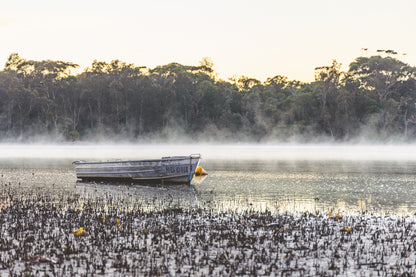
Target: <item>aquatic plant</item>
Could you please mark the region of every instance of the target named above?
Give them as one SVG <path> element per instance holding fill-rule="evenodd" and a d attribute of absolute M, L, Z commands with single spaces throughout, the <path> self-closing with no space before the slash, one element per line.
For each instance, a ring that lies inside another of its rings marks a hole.
<path fill-rule="evenodd" d="M 87 199 L 80 206 L 81 195 L 66 193 L 59 195 L 45 194 L 36 190 L 19 190 L 12 185 L 14 193 L 10 196 L 13 202 L 0 210 L 1 235 L 0 246 L 0 275 L 83 275 L 94 274 L 155 275 L 251 275 L 269 276 L 273 274 L 283 276 L 297 275 L 318 276 L 355 275 L 373 275 L 416 274 L 415 238 L 416 234 L 416 217 L 386 216 L 375 216 L 364 214 L 329 218 L 326 213 L 280 213 L 247 211 L 243 212 L 221 212 L 210 209 L 169 207 L 158 211 L 146 211 L 137 203 L 127 209 L 109 194 L 92 202 Z"/>

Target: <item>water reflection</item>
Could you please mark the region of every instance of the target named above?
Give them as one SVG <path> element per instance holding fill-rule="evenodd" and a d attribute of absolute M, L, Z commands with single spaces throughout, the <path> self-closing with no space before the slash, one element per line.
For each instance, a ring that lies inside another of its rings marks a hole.
<path fill-rule="evenodd" d="M 296 212 L 311 211 L 341 211 L 345 213 L 359 213 L 363 212 L 382 213 L 394 212 L 405 213 L 416 213 L 416 193 L 414 188 L 416 163 L 412 162 L 382 161 L 377 162 L 327 161 L 299 161 L 281 162 L 258 161 L 208 163 L 205 167 L 210 173 L 209 177 L 201 186 L 195 185 L 202 198 L 211 198 L 217 209 L 224 210 L 232 209 L 237 210 L 264 210 Z"/>
<path fill-rule="evenodd" d="M 195 209 L 200 207 L 195 190 L 194 186 L 186 184 L 176 184 L 164 185 L 136 183 L 107 183 L 103 182 L 95 183 L 89 183 L 77 182 L 76 187 L 76 192 L 81 196 L 80 201 L 84 202 L 92 201 L 96 203 L 101 203 L 103 210 L 110 210 L 114 204 L 119 209 L 127 211 L 135 211 L 139 210 L 146 211 L 161 211 L 169 208 L 180 209 Z"/>

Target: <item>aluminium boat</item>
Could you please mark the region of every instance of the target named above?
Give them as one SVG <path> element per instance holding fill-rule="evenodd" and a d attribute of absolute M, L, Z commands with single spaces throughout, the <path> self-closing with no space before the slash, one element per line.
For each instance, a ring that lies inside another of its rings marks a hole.
<path fill-rule="evenodd" d="M 181 156 L 163 157 L 160 159 L 134 160 L 99 161 L 95 162 L 79 161 L 73 162 L 76 172 L 77 177 L 83 181 L 102 180 L 117 180 L 145 181 L 143 182 L 151 181 L 156 182 L 189 183 L 195 175 L 195 172 L 198 167 L 201 156 L 200 154 L 192 154 L 188 156 Z"/>

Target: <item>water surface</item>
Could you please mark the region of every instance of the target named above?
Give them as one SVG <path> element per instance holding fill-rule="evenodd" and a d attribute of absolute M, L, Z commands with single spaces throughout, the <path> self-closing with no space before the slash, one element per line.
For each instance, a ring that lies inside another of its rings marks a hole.
<path fill-rule="evenodd" d="M 108 206 L 108 198 L 114 198 L 114 202 L 125 205 L 127 209 L 139 205 L 147 209 L 159 209 L 165 207 L 195 208 L 222 211 L 268 210 L 285 212 L 322 211 L 330 211 L 346 213 L 386 213 L 409 214 L 416 213 L 416 191 L 415 187 L 416 157 L 416 147 L 411 145 L 390 146 L 340 145 L 336 146 L 304 145 L 113 145 L 14 145 L 0 145 L 0 179 L 4 193 L 8 184 L 16 190 L 35 189 L 46 194 L 80 194 L 80 201 L 94 200 L 98 202 L 105 198 L 104 205 Z M 132 185 L 127 183 L 113 184 L 78 184 L 71 161 L 78 160 L 136 159 L 201 153 L 203 158 L 201 164 L 209 173 L 208 177 L 200 183 L 194 181 L 191 186 L 154 186 Z"/>

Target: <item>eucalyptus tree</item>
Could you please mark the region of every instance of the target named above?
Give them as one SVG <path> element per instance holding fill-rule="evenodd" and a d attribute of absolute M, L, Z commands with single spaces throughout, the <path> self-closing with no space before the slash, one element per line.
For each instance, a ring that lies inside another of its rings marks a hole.
<path fill-rule="evenodd" d="M 331 66 L 323 66 L 315 68 L 315 76 L 316 92 L 319 93 L 321 99 L 320 104 L 320 108 L 321 112 L 319 121 L 321 126 L 321 130 L 329 134 L 334 138 L 340 135 L 335 133 L 337 128 L 336 123 L 336 114 L 338 110 L 338 97 L 340 86 L 341 86 L 340 81 L 343 74 L 340 70 L 341 66 L 335 59 Z"/>
<path fill-rule="evenodd" d="M 21 79 L 17 77 L 17 75 L 15 71 L 8 70 L 0 72 L 0 105 L 1 109 L 0 116 L 0 137 L 4 138 L 7 137 L 22 136 L 26 127 L 28 115 L 33 111 L 33 105 L 32 96 L 25 87 Z"/>
<path fill-rule="evenodd" d="M 213 72 L 212 68 L 213 64 L 210 60 L 204 59 L 199 66 L 191 66 L 174 63 L 163 66 L 158 66 L 150 71 L 150 77 L 158 85 L 158 89 L 163 91 L 160 96 L 162 100 L 164 118 L 163 128 L 168 124 L 177 127 L 181 127 L 187 132 L 201 127 L 201 122 L 213 121 L 223 111 L 214 105 L 224 100 L 217 100 L 223 96 L 217 93 L 216 83 L 211 73 Z"/>
<path fill-rule="evenodd" d="M 95 60 L 88 69 L 79 76 L 79 86 L 83 100 L 84 110 L 84 118 L 88 118 L 88 122 L 89 128 L 102 130 L 109 129 L 116 133 L 126 129 L 136 129 L 130 125 L 134 122 L 131 116 L 132 105 L 136 105 L 138 103 L 131 101 L 135 99 L 135 94 L 139 94 L 142 92 L 139 88 L 139 80 L 144 67 L 140 67 L 117 60 L 114 60 L 109 63 Z M 136 109 L 141 106 L 138 105 L 134 108 Z"/>
<path fill-rule="evenodd" d="M 401 94 L 407 94 L 406 90 L 402 91 L 406 83 L 415 78 L 416 69 L 403 62 L 391 57 L 371 56 L 373 57 L 358 57 L 355 61 L 350 64 L 348 73 L 351 77 L 359 82 L 361 88 L 377 100 L 379 107 L 379 119 L 378 126 L 381 132 L 392 132 L 397 131 L 397 122 L 406 110 L 401 109 L 403 100 L 400 100 Z M 413 95 L 408 95 L 404 98 L 406 103 L 410 101 L 416 102 L 416 100 Z M 405 117 L 409 116 L 407 113 Z"/>
<path fill-rule="evenodd" d="M 291 106 L 293 102 L 293 98 L 296 94 L 301 85 L 301 83 L 297 81 L 289 81 L 287 77 L 279 75 L 269 78 L 264 82 L 261 96 L 262 110 L 265 120 L 269 121 L 272 128 L 277 125 L 283 123 L 288 120 L 287 113 Z"/>
<path fill-rule="evenodd" d="M 64 80 L 71 76 L 73 70 L 79 66 L 69 62 L 46 60 L 41 61 L 27 60 L 20 57 L 16 52 L 9 56 L 5 66 L 5 72 L 15 72 L 22 81 L 26 90 L 30 93 L 29 100 L 30 103 L 37 103 L 34 105 L 30 104 L 31 118 L 31 123 L 36 125 L 45 131 L 50 131 L 52 130 L 61 131 L 65 124 L 65 116 L 61 110 L 61 105 L 65 104 L 63 102 L 65 87 L 67 84 Z M 40 109 L 34 113 L 33 106 Z"/>

